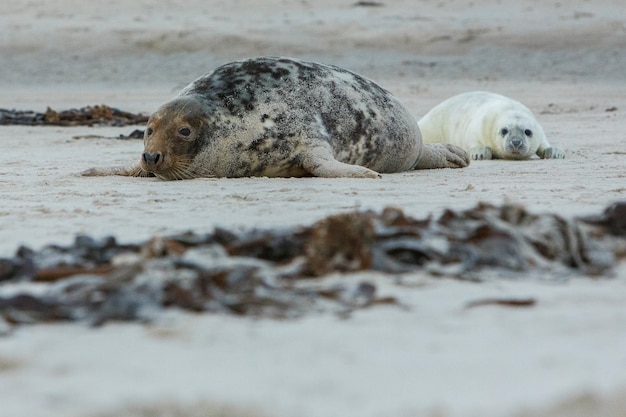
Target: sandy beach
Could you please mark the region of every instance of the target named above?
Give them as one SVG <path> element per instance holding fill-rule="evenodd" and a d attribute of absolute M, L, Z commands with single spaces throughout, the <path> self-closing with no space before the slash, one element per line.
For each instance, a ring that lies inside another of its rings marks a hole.
<path fill-rule="evenodd" d="M 536 115 L 552 144 L 566 149 L 565 160 L 475 161 L 467 168 L 386 174 L 380 179 L 267 178 L 209 179 L 169 182 L 143 178 L 79 176 L 80 171 L 97 166 L 128 165 L 139 158 L 143 141 L 114 139 L 139 127 L 0 126 L 0 257 L 12 256 L 21 244 L 36 249 L 48 244 L 70 244 L 79 233 L 133 242 L 190 230 L 205 234 L 217 227 L 240 230 L 308 225 L 326 216 L 358 209 L 380 210 L 393 204 L 415 218 L 439 215 L 445 208 L 468 209 L 480 202 L 520 204 L 535 213 L 555 213 L 567 218 L 600 213 L 607 205 L 626 198 L 626 12 L 620 0 L 558 2 L 436 1 L 383 0 L 379 3 L 344 1 L 147 1 L 88 4 L 72 0 L 16 2 L 2 6 L 0 46 L 0 108 L 41 111 L 104 104 L 131 112 L 151 113 L 193 79 L 230 60 L 261 55 L 290 56 L 342 66 L 375 80 L 396 95 L 418 118 L 446 98 L 465 91 L 485 90 L 507 95 L 527 105 Z M 112 323 L 96 329 L 80 324 L 43 324 L 17 327 L 0 338 L 0 417 L 107 416 L 426 417 L 623 417 L 626 406 L 626 266 L 622 260 L 611 275 L 597 279 L 576 275 L 567 280 L 505 279 L 476 283 L 434 277 L 425 272 L 409 274 L 413 287 L 394 285 L 394 276 L 365 272 L 342 278 L 375 281 L 382 294 L 397 296 L 408 308 L 379 306 L 354 313 L 348 320 L 324 313 L 282 321 L 168 311 L 154 323 Z M 495 297 L 535 299 L 530 308 L 494 306 L 466 309 L 468 302 Z"/>

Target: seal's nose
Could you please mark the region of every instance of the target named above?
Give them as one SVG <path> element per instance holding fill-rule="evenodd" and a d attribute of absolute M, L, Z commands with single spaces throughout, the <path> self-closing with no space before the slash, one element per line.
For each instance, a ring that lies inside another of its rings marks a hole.
<path fill-rule="evenodd" d="M 142 155 L 144 162 L 150 167 L 155 166 L 162 160 L 162 156 L 160 152 L 150 153 L 145 151 Z"/>
<path fill-rule="evenodd" d="M 523 143 L 523 141 L 518 139 L 515 139 L 511 141 L 511 145 L 513 146 L 515 150 L 519 150 Z"/>

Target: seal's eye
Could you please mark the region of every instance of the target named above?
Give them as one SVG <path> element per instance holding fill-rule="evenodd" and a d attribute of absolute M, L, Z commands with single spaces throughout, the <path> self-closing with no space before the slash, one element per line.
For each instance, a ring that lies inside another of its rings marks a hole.
<path fill-rule="evenodd" d="M 151 128 L 147 128 L 146 130 L 146 134 L 147 136 L 151 136 L 153 133 L 153 129 Z"/>
<path fill-rule="evenodd" d="M 526 136 L 531 137 L 532 137 L 532 131 L 528 129 L 527 128 L 524 132 Z"/>
<path fill-rule="evenodd" d="M 508 133 L 509 132 L 507 128 L 502 128 L 500 132 L 502 136 L 506 136 Z"/>
<path fill-rule="evenodd" d="M 187 127 L 183 127 L 178 130 L 178 133 L 183 136 L 186 137 L 190 136 L 191 132 L 191 130 Z"/>

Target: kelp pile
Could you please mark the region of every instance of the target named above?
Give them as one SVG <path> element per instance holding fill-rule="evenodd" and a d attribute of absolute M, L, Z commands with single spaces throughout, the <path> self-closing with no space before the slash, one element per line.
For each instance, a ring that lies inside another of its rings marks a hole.
<path fill-rule="evenodd" d="M 48 107 L 44 113 L 40 112 L 31 111 L 0 109 L 0 125 L 26 125 L 30 126 L 41 125 L 68 126 L 124 126 L 141 124 L 145 124 L 148 120 L 148 116 L 143 114 L 137 114 L 120 110 L 106 105 L 97 105 L 84 107 L 77 109 L 71 109 L 60 111 L 56 111 Z"/>
<path fill-rule="evenodd" d="M 37 252 L 22 246 L 12 258 L 0 259 L 0 318 L 10 325 L 56 321 L 85 321 L 97 326 L 110 320 L 151 320 L 162 308 L 175 307 L 196 312 L 211 312 L 260 317 L 283 318 L 298 317 L 312 311 L 333 311 L 341 314 L 378 304 L 398 304 L 394 298 L 379 297 L 375 283 L 349 279 L 351 272 L 374 271 L 392 275 L 420 271 L 436 276 L 475 281 L 498 278 L 520 279 L 537 278 L 565 279 L 571 276 L 609 277 L 617 264 L 626 257 L 626 202 L 613 204 L 600 215 L 569 220 L 554 214 L 532 214 L 520 206 L 480 204 L 473 209 L 462 211 L 446 210 L 439 218 L 413 219 L 397 208 L 389 207 L 380 212 L 358 211 L 327 217 L 308 227 L 298 227 L 281 230 L 255 230 L 238 233 L 219 228 L 208 234 L 188 233 L 166 237 L 155 237 L 141 244 L 121 244 L 113 237 L 102 239 L 80 236 L 69 246 L 48 245 Z M 332 273 L 335 279 L 325 278 Z"/>

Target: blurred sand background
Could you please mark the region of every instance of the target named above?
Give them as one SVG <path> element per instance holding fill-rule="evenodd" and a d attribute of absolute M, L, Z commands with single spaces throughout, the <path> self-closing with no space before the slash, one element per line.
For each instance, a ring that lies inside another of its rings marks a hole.
<path fill-rule="evenodd" d="M 227 61 L 256 55 L 285 55 L 343 66 L 375 80 L 398 96 L 418 118 L 448 96 L 471 90 L 489 90 L 516 98 L 534 111 L 552 144 L 567 149 L 565 161 L 480 161 L 463 170 L 435 170 L 386 175 L 380 180 L 328 179 L 202 179 L 180 182 L 125 178 L 82 178 L 76 173 L 93 166 L 125 165 L 138 158 L 143 146 L 139 140 L 74 139 L 86 135 L 114 136 L 130 133 L 132 128 L 0 126 L 0 256 L 11 256 L 21 243 L 38 248 L 48 243 L 70 243 L 76 234 L 114 235 L 123 241 L 143 241 L 151 236 L 189 230 L 210 231 L 216 225 L 230 228 L 275 227 L 310 223 L 329 214 L 360 208 L 380 209 L 392 203 L 416 218 L 438 213 L 445 208 L 470 208 L 480 201 L 521 203 L 535 212 L 554 212 L 569 216 L 597 213 L 610 203 L 626 197 L 626 11 L 621 0 L 571 1 L 381 1 L 369 6 L 352 1 L 114 1 L 94 3 L 62 0 L 3 2 L 0 29 L 0 108 L 40 111 L 101 104 L 149 114 L 193 79 Z M 413 307 L 409 312 L 383 307 L 363 312 L 347 321 L 324 315 L 293 322 L 252 321 L 219 316 L 193 316 L 175 313 L 153 326 L 115 324 L 96 330 L 74 325 L 32 326 L 0 339 L 0 417 L 130 415 L 136 405 L 148 415 L 210 415 L 206 403 L 251 409 L 269 416 L 330 417 L 624 416 L 626 384 L 626 276 L 623 268 L 611 280 L 576 279 L 558 284 L 504 281 L 473 284 L 415 276 L 421 285 L 410 290 L 390 286 L 388 276 L 369 277 Z M 533 296 L 538 306 L 521 311 L 490 307 L 468 312 L 462 308 L 469 300 L 493 296 Z"/>

